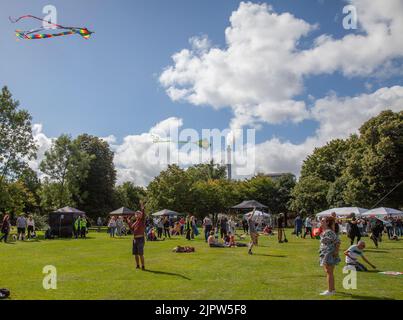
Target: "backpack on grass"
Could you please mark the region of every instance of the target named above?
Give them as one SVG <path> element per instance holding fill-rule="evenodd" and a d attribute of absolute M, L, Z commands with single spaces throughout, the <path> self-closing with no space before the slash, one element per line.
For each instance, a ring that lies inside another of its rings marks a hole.
<path fill-rule="evenodd" d="M 10 291 L 7 289 L 0 289 L 0 299 L 5 299 L 9 297 L 10 295 Z"/>

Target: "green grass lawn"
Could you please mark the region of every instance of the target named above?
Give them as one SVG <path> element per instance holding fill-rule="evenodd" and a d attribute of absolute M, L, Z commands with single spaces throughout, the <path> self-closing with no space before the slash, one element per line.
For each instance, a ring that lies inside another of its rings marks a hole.
<path fill-rule="evenodd" d="M 335 297 L 325 298 L 318 297 L 318 293 L 326 289 L 325 276 L 318 262 L 318 240 L 298 239 L 290 235 L 288 244 L 278 244 L 275 237 L 262 236 L 253 256 L 247 255 L 247 248 L 209 249 L 200 236 L 196 240 L 188 242 L 182 238 L 146 243 L 146 262 L 147 272 L 134 269 L 134 259 L 131 255 L 131 237 L 111 239 L 104 233 L 91 232 L 88 240 L 44 240 L 20 242 L 9 244 L 0 243 L 0 287 L 7 287 L 12 291 L 12 299 L 166 299 L 255 299 L 261 300 L 272 299 L 403 299 L 403 276 L 394 277 L 375 273 L 358 273 L 357 290 L 344 290 L 342 284 L 343 276 L 341 263 L 336 270 L 336 288 L 339 293 Z M 382 271 L 403 271 L 403 242 L 384 240 L 377 250 L 368 238 L 364 238 L 367 242 L 366 256 Z M 54 265 L 58 272 L 58 290 L 44 290 L 42 286 L 43 275 L 42 270 L 45 265 Z M 172 248 L 178 245 L 193 245 L 196 249 L 196 253 L 184 254 L 173 253 Z M 342 249 L 347 249 L 349 242 L 343 236 Z"/>

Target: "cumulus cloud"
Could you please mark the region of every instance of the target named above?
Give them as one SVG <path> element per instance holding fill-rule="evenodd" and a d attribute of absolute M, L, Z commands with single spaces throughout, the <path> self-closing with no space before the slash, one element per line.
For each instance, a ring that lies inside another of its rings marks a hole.
<path fill-rule="evenodd" d="M 332 139 L 340 138 L 342 139 L 347 138 L 352 134 L 357 133 L 361 125 L 384 110 L 391 110 L 395 112 L 403 110 L 403 86 L 395 86 L 393 87 L 380 89 L 370 94 L 363 94 L 353 97 L 339 97 L 335 94 L 316 101 L 312 109 L 312 117 L 319 122 L 319 126 L 314 136 L 308 137 L 302 144 L 294 144 L 288 141 L 281 141 L 277 138 L 271 139 L 263 143 L 256 146 L 256 167 L 257 171 L 266 172 L 291 172 L 298 175 L 303 161 L 315 148 L 324 145 Z"/>
<path fill-rule="evenodd" d="M 44 158 L 45 152 L 51 147 L 52 143 L 52 139 L 48 137 L 47 137 L 45 133 L 43 133 L 43 128 L 42 124 L 34 124 L 32 130 L 34 140 L 37 146 L 37 158 L 33 160 L 30 160 L 28 164 L 34 170 L 38 172 L 39 172 L 39 166 L 41 162 Z"/>
<path fill-rule="evenodd" d="M 242 2 L 237 10 L 230 16 L 230 26 L 225 30 L 226 48 L 215 48 L 204 35 L 202 39 L 191 38 L 189 49 L 184 49 L 173 55 L 173 64 L 164 70 L 159 79 L 161 84 L 173 101 L 184 101 L 197 105 L 209 105 L 215 108 L 231 107 L 234 114 L 231 124 L 232 129 L 248 126 L 256 126 L 260 123 L 276 124 L 289 121 L 298 123 L 310 117 L 310 113 L 304 101 L 294 100 L 304 89 L 304 77 L 339 72 L 349 77 L 358 76 L 385 75 L 385 68 L 389 69 L 395 59 L 403 57 L 403 43 L 400 36 L 403 31 L 403 1 L 393 0 L 382 3 L 370 0 L 352 0 L 351 2 L 357 9 L 361 29 L 359 33 L 351 33 L 340 39 L 334 39 L 331 35 L 321 34 L 313 42 L 310 48 L 303 50 L 298 49 L 299 42 L 314 30 L 318 30 L 319 26 L 311 24 L 288 13 L 276 13 L 269 5 Z"/>
<path fill-rule="evenodd" d="M 352 97 L 339 97 L 335 94 L 315 101 L 311 111 L 312 117 L 319 122 L 319 126 L 314 135 L 307 137 L 305 141 L 299 144 L 274 138 L 259 144 L 248 144 L 245 140 L 244 145 L 250 154 L 248 156 L 245 150 L 235 150 L 234 155 L 235 161 L 233 174 L 235 178 L 244 178 L 258 172 L 291 172 L 298 175 L 303 161 L 315 148 L 323 145 L 331 139 L 340 138 L 346 138 L 353 133 L 357 133 L 360 126 L 366 121 L 387 109 L 397 112 L 403 110 L 403 86 L 395 86 L 388 88 L 383 88 L 369 94 L 363 94 Z M 113 138 L 108 139 L 115 156 L 114 160 L 118 176 L 118 183 L 129 181 L 145 186 L 172 162 L 184 167 L 202 162 L 207 162 L 212 158 L 218 163 L 226 163 L 226 157 L 220 148 L 213 148 L 212 150 L 203 152 L 195 143 L 202 137 L 197 132 L 183 128 L 184 124 L 182 119 L 172 117 L 158 123 L 146 132 L 135 135 L 126 136 L 120 144 Z M 50 148 L 52 140 L 43 133 L 42 125 L 33 125 L 34 136 L 39 148 L 37 161 L 31 162 L 31 167 L 36 170 L 46 150 Z M 246 159 L 252 161 L 253 171 L 245 171 L 247 164 L 238 162 Z M 191 141 L 186 145 L 179 145 L 177 141 Z M 225 131 L 220 133 L 225 137 Z"/>
<path fill-rule="evenodd" d="M 260 144 L 247 146 L 256 154 L 256 172 L 292 172 L 298 175 L 303 160 L 316 148 L 335 138 L 346 138 L 351 134 L 357 132 L 362 123 L 386 109 L 397 111 L 403 110 L 403 86 L 384 87 L 374 92 L 370 83 L 373 77 L 387 78 L 402 72 L 403 42 L 400 37 L 403 32 L 403 1 L 391 0 L 382 2 L 369 0 L 350 0 L 358 12 L 360 30 L 349 34 L 340 39 L 335 39 L 330 35 L 322 33 L 315 38 L 309 48 L 301 49 L 298 43 L 313 32 L 320 32 L 320 26 L 309 23 L 289 13 L 276 13 L 270 5 L 242 2 L 230 18 L 230 25 L 225 31 L 226 45 L 222 48 L 215 46 L 206 35 L 190 38 L 188 47 L 174 54 L 172 64 L 161 73 L 159 81 L 173 101 L 184 101 L 198 106 L 207 105 L 217 109 L 229 107 L 233 110 L 234 117 L 228 125 L 233 130 L 249 126 L 257 128 L 263 123 L 276 124 L 287 122 L 298 123 L 306 119 L 315 120 L 319 126 L 314 134 L 298 144 L 274 138 Z M 158 123 L 146 132 L 125 137 L 120 144 L 114 136 L 104 137 L 114 151 L 119 183 L 129 180 L 141 185 L 146 185 L 170 163 L 179 163 L 182 167 L 208 160 L 210 156 L 222 160 L 222 151 L 217 150 L 206 157 L 200 157 L 200 148 L 191 143 L 183 147 L 170 141 L 196 141 L 200 138 L 192 132 L 183 129 L 183 119 L 169 118 Z M 344 97 L 334 92 L 320 99 L 308 94 L 307 103 L 297 98 L 304 90 L 304 78 L 336 72 L 346 77 L 362 77 L 367 83 L 365 93 Z M 34 129 L 35 139 L 40 147 L 38 161 L 31 164 L 34 169 L 52 140 L 42 133 L 42 125 L 36 125 Z"/>

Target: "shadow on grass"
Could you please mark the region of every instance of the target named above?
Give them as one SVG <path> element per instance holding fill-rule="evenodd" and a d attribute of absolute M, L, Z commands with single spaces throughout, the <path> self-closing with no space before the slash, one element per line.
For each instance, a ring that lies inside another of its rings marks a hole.
<path fill-rule="evenodd" d="M 383 297 L 367 296 L 353 294 L 342 292 L 338 292 L 337 294 L 338 296 L 342 296 L 353 299 L 360 300 L 395 300 L 395 299 L 387 297 Z"/>
<path fill-rule="evenodd" d="M 384 250 L 370 249 L 366 249 L 365 252 L 378 253 L 389 253 L 388 251 Z"/>
<path fill-rule="evenodd" d="M 278 255 L 262 254 L 252 254 L 255 256 L 259 256 L 274 257 L 281 258 L 285 258 L 288 256 L 282 255 Z"/>
<path fill-rule="evenodd" d="M 191 279 L 187 277 L 177 273 L 173 273 L 169 272 L 159 271 L 146 269 L 146 270 L 143 271 L 146 272 L 147 272 L 160 275 L 167 275 L 172 276 L 179 277 L 186 280 L 191 280 Z"/>
<path fill-rule="evenodd" d="M 88 237 L 88 236 L 85 238 L 77 238 L 77 239 L 73 237 L 74 238 L 59 238 L 49 239 L 49 241 L 62 241 L 66 242 L 73 241 L 79 241 L 94 240 L 97 238 L 93 237 Z"/>

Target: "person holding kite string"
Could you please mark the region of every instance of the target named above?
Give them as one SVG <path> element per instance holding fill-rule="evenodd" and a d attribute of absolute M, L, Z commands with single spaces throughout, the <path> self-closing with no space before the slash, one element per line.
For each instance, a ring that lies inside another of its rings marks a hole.
<path fill-rule="evenodd" d="M 128 217 L 126 221 L 129 227 L 132 231 L 134 236 L 133 243 L 133 247 L 132 251 L 135 258 L 136 265 L 136 269 L 140 269 L 140 261 L 141 263 L 141 269 L 145 271 L 144 251 L 145 239 L 146 217 L 145 212 L 144 205 L 143 201 L 140 201 L 140 205 L 141 211 L 137 211 L 135 214 L 135 220 L 133 223 Z"/>

